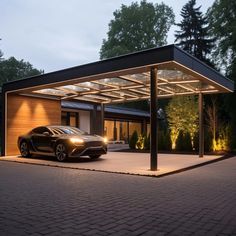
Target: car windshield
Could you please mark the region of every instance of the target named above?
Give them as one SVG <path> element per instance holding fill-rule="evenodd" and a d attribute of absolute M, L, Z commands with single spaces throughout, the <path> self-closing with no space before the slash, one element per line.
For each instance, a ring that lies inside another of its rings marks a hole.
<path fill-rule="evenodd" d="M 85 132 L 75 127 L 68 127 L 64 126 L 66 127 L 52 127 L 51 130 L 56 134 L 66 134 L 81 135 L 86 134 Z"/>

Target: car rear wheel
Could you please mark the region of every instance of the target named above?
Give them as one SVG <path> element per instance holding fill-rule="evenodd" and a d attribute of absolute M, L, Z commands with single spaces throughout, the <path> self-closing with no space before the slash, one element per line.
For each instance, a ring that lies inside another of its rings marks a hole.
<path fill-rule="evenodd" d="M 92 159 L 97 159 L 102 155 L 90 155 L 89 157 Z"/>
<path fill-rule="evenodd" d="M 29 151 L 29 149 L 28 145 L 26 141 L 22 141 L 20 145 L 20 152 L 22 157 L 30 157 L 31 155 Z"/>
<path fill-rule="evenodd" d="M 55 151 L 55 155 L 58 161 L 62 162 L 66 160 L 68 156 L 67 149 L 66 151 L 66 146 L 62 143 L 60 143 L 56 145 Z"/>

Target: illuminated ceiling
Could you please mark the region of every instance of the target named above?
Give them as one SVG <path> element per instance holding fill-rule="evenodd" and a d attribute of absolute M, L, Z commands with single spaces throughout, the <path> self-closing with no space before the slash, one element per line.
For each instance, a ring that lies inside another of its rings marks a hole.
<path fill-rule="evenodd" d="M 41 89 L 32 91 L 32 94 L 36 94 L 54 96 L 61 100 L 68 99 L 74 99 L 82 101 L 86 101 L 100 103 L 116 103 L 128 101 L 132 101 L 148 99 L 150 98 L 150 72 L 144 72 L 146 73 L 131 74 L 115 77 L 107 78 L 85 82 L 61 86 L 56 86 L 52 88 Z M 198 79 L 192 76 L 176 70 L 159 70 L 157 78 L 158 78 L 158 97 L 163 98 L 178 95 L 204 93 L 216 93 L 220 91 L 214 86 L 203 83 Z"/>
<path fill-rule="evenodd" d="M 177 95 L 206 94 L 234 92 L 234 83 L 229 80 L 216 71 L 192 56 L 173 45 L 169 45 L 164 47 L 156 48 L 92 63 L 46 74 L 7 83 L 3 85 L 3 94 L 7 93 L 15 93 L 23 95 L 40 97 L 63 100 L 75 100 L 106 104 L 119 103 L 148 99 L 150 98 L 150 72 L 151 68 L 157 68 L 157 93 L 159 98 L 173 97 Z"/>

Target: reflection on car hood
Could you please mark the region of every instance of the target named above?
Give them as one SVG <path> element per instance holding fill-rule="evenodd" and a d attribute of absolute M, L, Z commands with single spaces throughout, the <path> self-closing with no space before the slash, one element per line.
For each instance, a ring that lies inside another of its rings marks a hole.
<path fill-rule="evenodd" d="M 93 135 L 82 135 L 66 134 L 62 134 L 64 135 L 59 135 L 59 137 L 64 139 L 75 138 L 79 138 L 84 140 L 85 141 L 103 141 L 103 138 L 101 136 Z"/>

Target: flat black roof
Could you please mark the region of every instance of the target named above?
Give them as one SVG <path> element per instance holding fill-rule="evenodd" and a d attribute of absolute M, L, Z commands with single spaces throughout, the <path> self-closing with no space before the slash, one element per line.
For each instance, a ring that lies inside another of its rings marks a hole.
<path fill-rule="evenodd" d="M 146 117 L 146 118 L 150 117 L 150 113 L 146 111 L 137 109 L 124 107 L 112 106 L 107 105 L 104 109 L 104 111 L 108 113 L 112 113 L 119 114 L 136 116 L 141 117 Z M 69 109 L 83 110 L 87 111 L 91 111 L 95 108 L 94 107 L 92 104 L 84 103 L 73 101 L 67 101 L 63 100 L 61 104 L 62 108 Z M 100 106 L 98 109 L 99 112 L 100 108 Z"/>
<path fill-rule="evenodd" d="M 108 103 L 146 99 L 149 95 L 150 84 L 146 80 L 150 78 L 149 72 L 152 67 L 156 67 L 160 72 L 158 75 L 158 90 L 160 91 L 157 96 L 170 97 L 176 95 L 201 93 L 221 93 L 234 91 L 234 83 L 196 58 L 185 52 L 174 45 L 170 45 L 162 47 L 155 48 L 87 64 L 36 76 L 3 84 L 2 92 L 15 92 L 21 94 L 34 96 L 42 96 L 60 99 L 74 99 L 91 102 Z M 88 86 L 84 83 L 90 83 Z"/>

